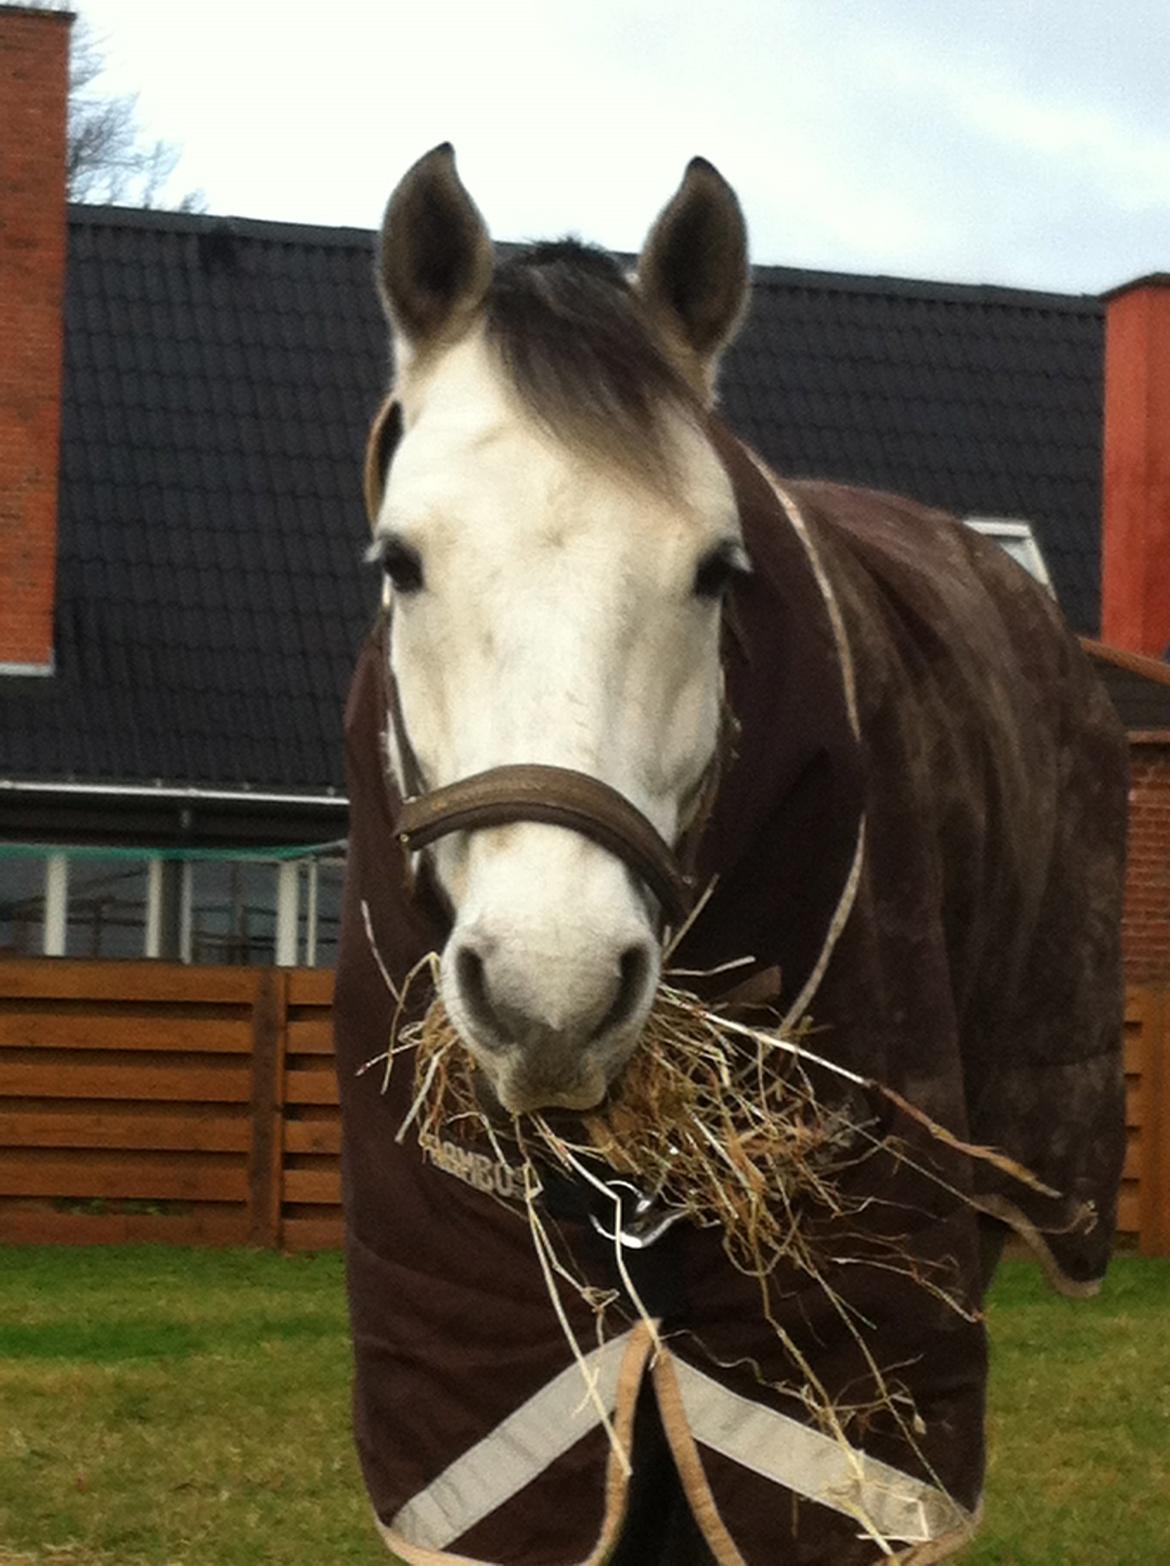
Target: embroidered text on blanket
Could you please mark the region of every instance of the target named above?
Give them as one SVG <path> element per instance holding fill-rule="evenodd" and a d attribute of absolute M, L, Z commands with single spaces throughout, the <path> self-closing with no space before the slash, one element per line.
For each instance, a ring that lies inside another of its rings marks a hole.
<path fill-rule="evenodd" d="M 484 1154 L 475 1152 L 452 1141 L 420 1137 L 420 1146 L 426 1159 L 441 1171 L 458 1179 L 481 1193 L 498 1196 L 508 1200 L 523 1201 L 524 1193 L 519 1173 L 506 1163 L 493 1160 Z"/>

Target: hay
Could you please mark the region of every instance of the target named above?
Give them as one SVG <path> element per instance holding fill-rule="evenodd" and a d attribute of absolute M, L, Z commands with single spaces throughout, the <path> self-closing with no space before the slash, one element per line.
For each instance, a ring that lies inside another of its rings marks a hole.
<path fill-rule="evenodd" d="M 599 1110 L 572 1116 L 525 1114 L 501 1122 L 485 1114 L 477 1095 L 474 1063 L 435 992 L 421 1020 L 402 1024 L 422 983 L 437 991 L 438 957 L 433 955 L 418 965 L 395 995 L 395 1024 L 389 1049 L 366 1066 L 384 1065 L 387 1077 L 400 1055 L 411 1058 L 413 1098 L 396 1135 L 401 1142 L 413 1131 L 422 1147 L 434 1149 L 445 1141 L 487 1144 L 498 1162 L 511 1168 L 549 1296 L 572 1354 L 583 1367 L 583 1354 L 561 1302 L 561 1287 L 573 1290 L 595 1313 L 599 1337 L 606 1314 L 621 1299 L 617 1291 L 600 1289 L 579 1275 L 541 1211 L 542 1170 L 561 1169 L 593 1185 L 617 1204 L 617 1196 L 600 1176 L 622 1178 L 654 1200 L 655 1208 L 677 1211 L 694 1225 L 717 1230 L 730 1263 L 758 1281 L 761 1315 L 774 1332 L 795 1375 L 785 1383 L 765 1377 L 755 1361 L 743 1361 L 764 1385 L 797 1401 L 808 1418 L 851 1450 L 847 1426 L 867 1424 L 879 1410 L 893 1418 L 914 1450 L 921 1425 L 908 1393 L 876 1362 L 854 1313 L 825 1277 L 827 1269 L 863 1263 L 903 1274 L 970 1319 L 975 1314 L 941 1267 L 931 1274 L 909 1260 L 898 1240 L 868 1233 L 860 1217 L 872 1199 L 842 1194 L 842 1176 L 883 1148 L 912 1163 L 909 1146 L 893 1147 L 858 1090 L 873 1084 L 809 1051 L 807 1026 L 788 1039 L 738 1021 L 667 983 L 661 984 L 634 1055 Z M 858 1346 L 869 1373 L 873 1395 L 846 1408 L 836 1405 L 800 1346 L 777 1318 L 770 1280 L 782 1260 L 821 1288 Z M 615 1226 L 613 1259 L 624 1293 L 658 1345 L 658 1326 L 640 1298 Z M 810 1069 L 824 1068 L 847 1083 L 842 1101 L 829 1108 L 819 1102 Z M 820 1254 L 825 1217 L 834 1219 L 832 1256 Z M 851 1255 L 846 1237 L 854 1217 L 860 1249 Z M 619 1464 L 628 1469 L 628 1457 L 606 1424 Z"/>
<path fill-rule="evenodd" d="M 606 1180 L 625 1180 L 661 1211 L 676 1213 L 694 1225 L 717 1231 L 731 1265 L 758 1281 L 761 1317 L 773 1330 L 795 1375 L 787 1381 L 772 1379 L 750 1358 L 736 1361 L 774 1392 L 797 1399 L 806 1417 L 856 1457 L 848 1428 L 864 1429 L 880 1413 L 894 1422 L 934 1483 L 943 1488 L 918 1445 L 924 1427 L 909 1391 L 877 1363 L 866 1337 L 869 1326 L 834 1288 L 825 1274 L 855 1266 L 876 1267 L 909 1279 L 969 1321 L 978 1319 L 953 1262 L 924 1266 L 896 1230 L 873 1222 L 875 1198 L 844 1178 L 861 1163 L 883 1153 L 964 1203 L 971 1198 L 947 1179 L 925 1150 L 933 1143 L 963 1157 L 986 1161 L 1036 1190 L 1056 1195 L 1010 1157 L 961 1140 L 893 1091 L 810 1050 L 808 1020 L 784 1036 L 712 1006 L 668 982 L 661 982 L 636 1050 L 602 1104 L 595 1111 L 498 1117 L 486 1114 L 476 1091 L 476 1067 L 438 996 L 439 957 L 431 953 L 396 987 L 378 955 L 364 907 L 371 948 L 395 1003 L 388 1049 L 361 1069 L 384 1066 L 383 1091 L 399 1056 L 410 1058 L 412 1099 L 396 1136 L 402 1142 L 413 1131 L 424 1150 L 455 1143 L 490 1145 L 494 1158 L 512 1174 L 553 1309 L 593 1400 L 597 1396 L 560 1293 L 568 1286 L 592 1309 L 600 1341 L 605 1318 L 621 1296 L 582 1277 L 541 1210 L 542 1169 L 569 1172 L 614 1202 L 613 1257 L 621 1288 L 659 1347 L 658 1327 L 638 1295 L 621 1241 L 619 1197 Z M 782 1262 L 820 1288 L 858 1347 L 873 1394 L 836 1404 L 803 1351 L 777 1316 L 772 1278 Z M 878 1113 L 882 1101 L 926 1134 L 911 1142 L 888 1133 Z M 620 1466 L 629 1473 L 629 1458 L 603 1408 L 601 1420 Z M 866 1516 L 857 1519 L 887 1554 L 889 1547 Z M 818 1098 L 817 1081 L 832 1081 L 831 1105 Z M 667 979 L 706 976 L 667 971 Z"/>
<path fill-rule="evenodd" d="M 680 1212 L 699 1226 L 720 1228 L 730 1257 L 745 1271 L 766 1276 L 782 1256 L 811 1264 L 795 1210 L 810 1200 L 838 1214 L 842 1207 L 833 1176 L 858 1157 L 853 1128 L 840 1112 L 821 1109 L 798 1055 L 777 1056 L 777 1044 L 757 1029 L 745 1040 L 727 1027 L 729 1021 L 687 993 L 662 984 L 634 1054 L 602 1108 L 576 1116 L 577 1134 L 540 1113 L 516 1117 L 506 1131 L 493 1126 L 493 1140 L 511 1142 L 518 1169 L 554 1166 L 589 1180 L 593 1164 L 627 1180 L 662 1208 Z M 484 1132 L 487 1122 L 476 1096 L 473 1064 L 438 998 L 420 1021 L 403 1029 L 394 1047 L 414 1053 L 414 1100 L 398 1136 L 415 1123 L 423 1143 Z"/>
<path fill-rule="evenodd" d="M 786 1037 L 743 1022 L 666 983 L 660 984 L 636 1050 L 601 1107 L 572 1117 L 524 1114 L 501 1126 L 487 1117 L 476 1092 L 475 1066 L 436 992 L 421 1020 L 401 1026 L 410 992 L 425 975 L 437 989 L 438 958 L 431 955 L 411 973 L 397 999 L 394 1036 L 384 1059 L 387 1076 L 396 1055 L 413 1056 L 414 1090 L 410 1109 L 398 1131 L 400 1142 L 414 1126 L 421 1144 L 488 1138 L 499 1160 L 514 1169 L 518 1186 L 539 1193 L 541 1168 L 551 1166 L 591 1182 L 614 1200 L 595 1170 L 627 1180 L 659 1209 L 677 1212 L 699 1227 L 718 1228 L 728 1257 L 742 1272 L 764 1279 L 783 1261 L 818 1279 L 822 1268 L 809 1214 L 840 1220 L 860 1213 L 868 1199 L 842 1194 L 845 1171 L 883 1149 L 962 1201 L 967 1198 L 907 1143 L 884 1133 L 871 1106 L 874 1096 L 885 1100 L 941 1144 L 967 1157 L 985 1160 L 1036 1190 L 1056 1195 L 1020 1165 L 997 1151 L 965 1143 L 893 1091 L 808 1049 L 808 1022 Z M 841 1080 L 846 1090 L 831 1107 L 820 1102 L 811 1071 Z M 884 1256 L 869 1236 L 866 1262 L 896 1267 L 901 1255 L 892 1242 Z M 834 1265 L 857 1259 L 835 1255 Z"/>

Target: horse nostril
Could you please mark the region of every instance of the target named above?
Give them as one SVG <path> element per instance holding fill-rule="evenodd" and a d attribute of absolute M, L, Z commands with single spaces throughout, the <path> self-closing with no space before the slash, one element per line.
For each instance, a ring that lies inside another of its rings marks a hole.
<path fill-rule="evenodd" d="M 628 946 L 619 958 L 619 979 L 617 991 L 613 1001 L 592 1036 L 595 1040 L 621 1027 L 636 1010 L 645 988 L 650 966 L 649 949 L 644 943 Z"/>
<path fill-rule="evenodd" d="M 499 1036 L 499 1025 L 490 1002 L 484 962 L 478 951 L 466 942 L 458 948 L 455 959 L 455 975 L 461 998 L 478 1035 L 487 1043 Z"/>

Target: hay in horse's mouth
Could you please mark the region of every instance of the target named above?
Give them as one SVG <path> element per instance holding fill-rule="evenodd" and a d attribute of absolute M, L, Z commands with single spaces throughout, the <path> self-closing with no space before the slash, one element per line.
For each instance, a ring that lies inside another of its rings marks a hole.
<path fill-rule="evenodd" d="M 968 1320 L 978 1317 L 952 1262 L 929 1268 L 907 1255 L 897 1224 L 873 1231 L 871 1199 L 848 1173 L 881 1152 L 949 1191 L 957 1203 L 969 1200 L 921 1152 L 883 1126 L 881 1101 L 928 1132 L 927 1141 L 988 1162 L 1038 1190 L 1049 1190 L 1007 1156 L 963 1142 L 892 1090 L 835 1064 L 809 1049 L 807 1025 L 786 1037 L 748 1024 L 662 981 L 635 1052 L 596 1111 L 508 1114 L 486 1113 L 476 1087 L 477 1067 L 438 997 L 439 958 L 433 954 L 416 966 L 402 990 L 395 987 L 378 955 L 367 916 L 371 948 L 397 1004 L 388 1049 L 367 1066 L 384 1063 L 387 1078 L 399 1055 L 413 1056 L 413 1100 L 397 1134 L 401 1142 L 413 1128 L 422 1147 L 484 1140 L 513 1176 L 513 1190 L 521 1192 L 536 1255 L 568 1344 L 580 1361 L 582 1353 L 561 1302 L 560 1287 L 567 1282 L 601 1317 L 619 1296 L 586 1281 L 559 1245 L 541 1207 L 542 1170 L 568 1172 L 610 1194 L 596 1171 L 628 1181 L 658 1207 L 718 1233 L 731 1264 L 758 1280 L 762 1315 L 775 1331 L 796 1374 L 795 1384 L 768 1382 L 777 1393 L 794 1396 L 822 1429 L 850 1447 L 848 1428 L 884 1410 L 916 1452 L 922 1427 L 908 1393 L 879 1366 L 853 1312 L 829 1280 L 834 1270 L 861 1263 L 904 1275 Z M 805 1354 L 773 1311 L 772 1278 L 781 1262 L 824 1291 L 867 1364 L 874 1398 L 837 1407 Z M 614 1259 L 627 1296 L 657 1339 L 657 1327 L 638 1294 L 624 1256 L 614 1204 Z M 419 983 L 429 983 L 434 996 L 421 1020 L 408 1022 Z M 623 1469 L 630 1460 L 601 1404 L 597 1411 Z M 816 1080 L 832 1080 L 832 1104 L 819 1099 Z M 587 1395 L 597 1396 L 584 1368 Z"/>
<path fill-rule="evenodd" d="M 437 994 L 438 957 L 432 956 L 414 970 L 407 988 L 428 980 L 436 992 L 421 1020 L 395 1027 L 385 1061 L 387 1074 L 398 1055 L 413 1056 L 413 1103 L 397 1134 L 402 1141 L 413 1126 L 423 1146 L 486 1139 L 517 1176 L 517 1185 L 540 1195 L 542 1170 L 554 1169 L 600 1185 L 596 1171 L 629 1181 L 658 1208 L 680 1213 L 695 1225 L 719 1229 L 727 1256 L 742 1270 L 765 1280 L 782 1260 L 820 1281 L 816 1228 L 806 1220 L 811 1211 L 838 1222 L 868 1205 L 866 1196 L 845 1193 L 844 1174 L 880 1150 L 891 1151 L 938 1185 L 946 1180 L 884 1130 L 875 1111 L 875 1095 L 924 1127 L 937 1142 L 997 1164 L 1017 1179 L 1044 1190 L 1028 1172 L 1001 1154 L 964 1144 L 893 1091 L 830 1062 L 808 1048 L 808 1024 L 784 1037 L 744 1022 L 665 982 L 660 983 L 638 1046 L 596 1110 L 533 1112 L 513 1116 L 484 1105 L 477 1067 Z M 820 1099 L 812 1073 L 836 1078 L 832 1105 Z M 880 1258 L 885 1266 L 899 1259 L 892 1237 Z M 958 1310 L 965 1308 L 951 1290 L 945 1294 Z M 406 996 L 401 996 L 397 1016 L 404 1016 Z"/>

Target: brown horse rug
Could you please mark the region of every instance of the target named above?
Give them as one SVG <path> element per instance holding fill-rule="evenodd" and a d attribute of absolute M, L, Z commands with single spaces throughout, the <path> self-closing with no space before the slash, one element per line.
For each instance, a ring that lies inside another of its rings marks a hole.
<path fill-rule="evenodd" d="M 952 1555 L 976 1525 L 982 1479 L 986 1347 L 979 1317 L 978 1214 L 1004 1221 L 1033 1244 L 1058 1289 L 1091 1293 L 1108 1261 L 1123 1146 L 1119 925 L 1125 802 L 1125 737 L 1050 597 L 997 548 L 947 517 L 893 497 L 808 482 L 777 487 L 746 450 L 718 427 L 712 434 L 735 488 L 754 573 L 735 585 L 725 611 L 724 674 L 738 733 L 698 850 L 697 882 L 716 886 L 671 964 L 697 971 L 751 956 L 758 986 L 811 1050 L 854 1075 L 804 1066 L 839 1130 L 832 1202 L 806 1202 L 777 1183 L 773 1201 L 807 1245 L 754 1270 L 734 1258 L 718 1228 L 677 1220 L 646 1248 L 622 1248 L 591 1186 L 553 1177 L 527 1194 L 512 1140 L 469 1121 L 421 1139 L 409 1119 L 417 1090 L 408 1058 L 383 1071 L 396 1005 L 378 962 L 395 985 L 446 937 L 447 916 L 423 874 L 413 885 L 395 829 L 398 804 L 386 775 L 387 683 L 381 634 L 363 649 L 346 716 L 352 831 L 336 1012 L 358 1444 L 369 1490 L 388 1545 L 407 1562 L 563 1566 L 610 1559 L 650 1452 L 631 1438 L 638 1395 L 656 1407 L 705 1559 L 756 1566 L 859 1566 L 887 1558 L 924 1563 Z M 876 1082 L 902 1096 L 946 1135 L 868 1085 Z M 692 980 L 713 997 L 729 979 Z M 658 1531 L 674 1527 L 664 1489 Z"/>

